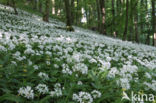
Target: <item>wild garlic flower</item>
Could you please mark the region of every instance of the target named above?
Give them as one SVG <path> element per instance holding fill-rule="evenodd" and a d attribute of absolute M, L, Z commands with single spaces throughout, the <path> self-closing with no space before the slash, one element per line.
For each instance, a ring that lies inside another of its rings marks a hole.
<path fill-rule="evenodd" d="M 21 87 L 18 91 L 19 95 L 20 95 L 28 99 L 34 99 L 34 92 L 30 86 L 26 86 L 28 87 Z"/>
<path fill-rule="evenodd" d="M 93 103 L 93 99 L 91 95 L 92 94 L 90 94 L 86 92 L 80 91 L 82 92 L 80 92 L 77 94 L 73 94 L 73 99 L 72 97 L 73 100 L 78 102 L 81 103 Z"/>
<path fill-rule="evenodd" d="M 48 74 L 41 72 L 37 75 L 42 79 L 45 80 L 49 80 L 49 78 Z"/>
<path fill-rule="evenodd" d="M 50 96 L 55 97 L 56 96 L 57 97 L 61 97 L 62 96 L 62 92 L 61 85 L 60 83 L 56 83 L 54 86 L 54 91 L 52 91 L 50 92 Z"/>
<path fill-rule="evenodd" d="M 49 92 L 49 90 L 47 86 L 48 85 L 43 84 L 39 84 L 36 86 L 36 90 L 41 94 L 45 94 Z"/>
<path fill-rule="evenodd" d="M 85 64 L 81 63 L 79 63 L 73 66 L 73 71 L 75 72 L 79 72 L 83 74 L 87 74 L 88 72 L 88 68 Z"/>
<path fill-rule="evenodd" d="M 36 70 L 38 70 L 40 68 L 36 65 L 35 65 L 32 67 Z"/>
<path fill-rule="evenodd" d="M 77 85 L 78 84 L 79 85 L 83 85 L 82 81 L 78 81 Z"/>
<path fill-rule="evenodd" d="M 98 90 L 93 90 L 91 93 L 94 99 L 102 97 L 101 96 L 101 92 L 97 91 Z"/>

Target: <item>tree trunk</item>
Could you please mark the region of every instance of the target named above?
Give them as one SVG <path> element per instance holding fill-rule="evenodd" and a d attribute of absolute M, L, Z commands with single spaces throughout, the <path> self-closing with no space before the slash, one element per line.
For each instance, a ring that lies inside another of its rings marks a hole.
<path fill-rule="evenodd" d="M 102 30 L 101 29 L 100 27 L 102 26 L 100 26 L 101 20 L 100 22 L 101 17 L 100 12 L 100 5 L 99 7 L 100 3 L 99 5 L 99 0 L 96 0 L 97 11 L 98 19 L 98 31 Z"/>
<path fill-rule="evenodd" d="M 102 18 L 100 19 L 102 19 L 101 22 L 101 27 L 100 30 L 101 28 L 100 33 L 101 33 L 106 35 L 106 31 L 105 22 L 106 17 L 105 19 L 106 12 L 105 7 L 105 0 L 100 0 L 100 7 L 101 11 L 100 9 Z"/>
<path fill-rule="evenodd" d="M 132 41 L 133 37 L 133 0 L 130 0 L 130 23 L 129 28 L 130 32 L 128 38 L 129 41 Z"/>
<path fill-rule="evenodd" d="M 134 20 L 135 32 L 135 40 L 138 44 L 139 43 L 139 39 L 138 30 L 138 8 L 137 7 L 138 1 L 136 0 L 135 3 L 135 11 Z"/>
<path fill-rule="evenodd" d="M 14 9 L 15 15 L 18 15 L 18 12 L 17 12 L 15 0 L 12 0 L 12 6 Z"/>
<path fill-rule="evenodd" d="M 113 36 L 116 37 L 116 33 L 115 26 L 116 26 L 115 19 L 115 13 L 114 0 L 112 0 L 112 24 Z"/>
<path fill-rule="evenodd" d="M 125 24 L 125 28 L 123 36 L 123 40 L 126 40 L 127 36 L 128 23 L 128 15 L 129 11 L 128 13 L 129 9 L 128 11 L 129 7 L 129 0 L 126 0 L 126 13 Z"/>
<path fill-rule="evenodd" d="M 42 0 L 39 0 L 39 12 L 42 13 Z"/>
<path fill-rule="evenodd" d="M 66 13 L 66 21 L 67 31 L 74 31 L 73 27 L 72 27 L 71 14 L 71 8 L 70 1 L 68 0 L 64 0 Z"/>
<path fill-rule="evenodd" d="M 33 9 L 36 10 L 37 10 L 37 0 L 33 0 Z"/>
<path fill-rule="evenodd" d="M 49 10 L 50 4 L 50 0 L 46 0 L 45 5 L 46 9 L 45 7 L 45 11 L 43 15 L 43 21 L 48 22 L 49 22 Z"/>
<path fill-rule="evenodd" d="M 149 45 L 150 45 L 150 33 L 148 33 L 146 39 L 146 44 Z M 145 5 L 146 3 L 145 8 L 146 6 L 146 12 L 148 13 L 148 2 L 149 1 L 145 0 Z M 146 24 L 146 28 L 149 28 L 149 24 Z M 148 14 L 146 14 L 147 17 Z"/>
<path fill-rule="evenodd" d="M 155 0 L 152 0 L 152 25 L 153 39 L 153 46 L 156 46 L 156 23 L 155 20 L 156 22 L 156 18 L 155 14 L 156 16 L 155 11 Z"/>
<path fill-rule="evenodd" d="M 143 31 L 143 24 L 144 20 L 143 20 L 145 16 L 144 17 L 144 12 L 143 11 L 139 11 L 141 12 L 139 18 L 140 16 L 140 23 L 141 21 L 140 28 L 140 32 L 142 35 Z M 144 0 L 141 0 L 140 6 L 140 10 L 141 9 L 145 7 L 144 2 Z"/>
<path fill-rule="evenodd" d="M 74 0 L 71 0 L 71 21 L 74 25 L 74 18 L 75 6 L 74 7 L 75 3 L 74 5 Z"/>
<path fill-rule="evenodd" d="M 54 0 L 52 0 L 52 14 L 55 15 L 56 14 L 56 10 L 55 5 L 56 1 Z"/>
<path fill-rule="evenodd" d="M 76 20 L 76 25 L 78 25 L 79 20 L 78 19 L 78 15 L 79 7 L 78 9 L 79 1 L 80 0 L 76 0 L 76 18 L 75 16 Z"/>

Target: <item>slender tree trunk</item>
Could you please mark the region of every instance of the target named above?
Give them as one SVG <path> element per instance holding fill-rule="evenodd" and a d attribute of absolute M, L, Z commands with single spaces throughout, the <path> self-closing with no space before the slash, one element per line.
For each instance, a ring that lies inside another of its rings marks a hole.
<path fill-rule="evenodd" d="M 75 10 L 74 1 L 76 0 L 71 0 L 71 21 L 74 25 L 74 14 Z"/>
<path fill-rule="evenodd" d="M 129 5 L 129 0 L 126 0 L 126 13 L 125 24 L 125 28 L 123 36 L 123 40 L 126 40 L 127 36 L 128 23 L 128 15 L 129 11 L 128 13 L 129 9 L 128 11 Z"/>
<path fill-rule="evenodd" d="M 42 0 L 39 0 L 39 12 L 42 13 Z"/>
<path fill-rule="evenodd" d="M 146 44 L 149 45 L 150 45 L 150 33 L 148 33 L 146 39 Z M 146 10 L 147 13 L 146 14 L 147 17 L 148 13 L 147 15 L 148 11 L 148 1 L 146 0 L 145 1 L 146 6 L 145 4 Z M 147 28 L 149 28 L 149 24 L 147 22 L 146 27 Z"/>
<path fill-rule="evenodd" d="M 15 15 L 18 15 L 18 12 L 17 12 L 15 0 L 12 0 L 12 6 L 14 9 Z"/>
<path fill-rule="evenodd" d="M 56 10 L 55 6 L 55 2 L 56 4 L 55 0 L 52 0 L 52 14 L 55 15 L 56 13 L 56 11 L 55 8 Z"/>
<path fill-rule="evenodd" d="M 76 17 L 75 15 L 76 21 L 76 25 L 78 25 L 78 20 L 79 22 L 78 18 L 78 14 L 79 8 L 78 9 L 79 1 L 80 0 L 77 0 L 76 3 Z"/>
<path fill-rule="evenodd" d="M 100 27 L 101 23 L 101 20 L 100 22 L 101 18 L 100 11 L 100 5 L 99 7 L 100 3 L 99 5 L 99 0 L 96 0 L 97 11 L 98 21 L 98 31 L 102 30 L 101 29 L 101 25 Z"/>
<path fill-rule="evenodd" d="M 72 27 L 71 14 L 71 8 L 70 1 L 68 0 L 64 0 L 66 12 L 66 21 L 67 31 L 74 31 L 73 27 Z"/>
<path fill-rule="evenodd" d="M 45 11 L 43 15 L 43 21 L 48 22 L 49 22 L 49 10 L 50 4 L 50 0 L 46 0 L 45 3 Z"/>
<path fill-rule="evenodd" d="M 33 8 L 35 10 L 37 10 L 37 0 L 32 0 Z"/>
<path fill-rule="evenodd" d="M 152 25 L 153 39 L 153 46 L 156 46 L 156 22 L 155 9 L 155 0 L 152 0 Z"/>
<path fill-rule="evenodd" d="M 133 0 L 130 0 L 130 23 L 129 28 L 130 32 L 128 38 L 129 41 L 132 41 L 133 35 Z"/>
<path fill-rule="evenodd" d="M 101 28 L 100 33 L 101 33 L 106 35 L 106 31 L 105 22 L 106 21 L 105 18 L 106 20 L 105 14 L 106 16 L 105 4 L 105 0 L 100 0 L 100 4 L 101 14 L 102 18 L 100 19 L 102 19 L 101 22 L 101 26 L 100 30 Z"/>
<path fill-rule="evenodd" d="M 112 21 L 112 26 L 113 32 L 113 36 L 116 37 L 116 33 L 115 26 L 116 26 L 115 19 L 115 6 L 114 8 L 115 4 L 114 6 L 115 1 L 113 0 L 112 1 L 112 18 L 113 16 Z"/>
<path fill-rule="evenodd" d="M 145 17 L 143 11 L 139 11 L 141 12 L 139 18 L 140 16 L 140 23 L 141 21 L 140 28 L 140 32 L 142 35 L 143 31 L 143 18 Z M 140 7 L 140 9 L 143 9 L 145 7 L 144 4 L 144 0 L 141 0 Z"/>
<path fill-rule="evenodd" d="M 135 3 L 135 12 L 134 19 L 135 33 L 135 40 L 138 44 L 139 40 L 138 27 L 138 11 L 137 4 L 138 6 L 138 1 L 136 0 Z"/>

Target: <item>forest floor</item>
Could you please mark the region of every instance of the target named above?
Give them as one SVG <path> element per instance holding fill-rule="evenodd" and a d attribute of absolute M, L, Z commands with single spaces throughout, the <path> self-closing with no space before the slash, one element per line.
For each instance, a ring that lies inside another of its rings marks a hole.
<path fill-rule="evenodd" d="M 19 15 L 14 15 L 14 12 L 12 8 L 0 5 L 0 103 L 10 103 L 14 102 L 23 103 L 123 103 L 131 101 L 134 101 L 131 95 L 132 91 L 138 95 L 134 100 L 140 103 L 139 95 L 147 94 L 147 98 L 151 96 L 151 94 L 156 97 L 156 48 L 154 47 L 141 44 L 136 44 L 129 42 L 111 38 L 98 34 L 94 32 L 77 27 L 74 27 L 75 31 L 73 32 L 68 32 L 64 30 L 65 24 L 57 20 L 50 18 L 50 22 L 46 23 L 42 21 L 42 17 L 35 15 L 29 13 L 18 9 Z M 156 101 L 155 97 L 151 101 L 148 99 L 148 103 Z"/>

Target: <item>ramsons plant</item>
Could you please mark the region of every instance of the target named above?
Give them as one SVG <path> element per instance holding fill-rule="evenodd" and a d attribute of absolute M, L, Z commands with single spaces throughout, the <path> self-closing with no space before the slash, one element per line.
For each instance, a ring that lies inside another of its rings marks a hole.
<path fill-rule="evenodd" d="M 75 32 L 68 32 L 55 28 L 65 26 L 64 23 L 51 19 L 49 24 L 41 21 L 41 17 L 36 16 L 20 10 L 18 10 L 19 14 L 18 16 L 14 15 L 12 8 L 0 5 L 0 73 L 0 102 L 3 103 L 74 103 L 120 103 L 125 102 L 121 100 L 123 91 L 129 94 L 133 91 L 137 92 L 142 91 L 145 93 L 152 93 L 156 95 L 156 48 L 140 44 L 134 44 L 130 42 L 125 42 L 117 39 L 109 38 L 81 28 L 75 27 Z"/>

